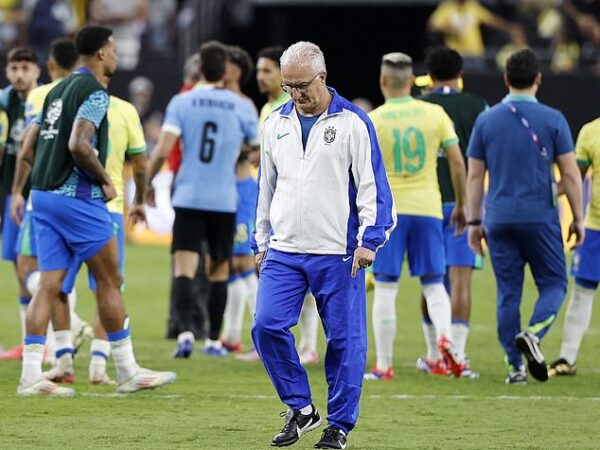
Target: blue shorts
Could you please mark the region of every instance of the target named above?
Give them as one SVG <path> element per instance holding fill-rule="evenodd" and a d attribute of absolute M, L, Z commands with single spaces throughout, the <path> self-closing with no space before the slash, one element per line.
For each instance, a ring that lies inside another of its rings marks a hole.
<path fill-rule="evenodd" d="M 577 278 L 593 281 L 600 282 L 600 231 L 590 229 L 586 228 L 585 240 L 580 248 L 575 249 L 572 260 L 571 269 L 571 275 Z"/>
<path fill-rule="evenodd" d="M 12 196 L 8 195 L 6 198 L 5 207 L 2 223 L 2 259 L 16 263 L 17 259 L 17 255 L 16 246 L 19 232 L 19 228 L 12 220 L 10 216 L 10 208 Z"/>
<path fill-rule="evenodd" d="M 109 213 L 103 201 L 69 197 L 38 190 L 31 190 L 31 196 L 33 207 L 33 217 L 38 250 L 38 263 L 41 271 L 65 270 L 72 265 L 74 258 L 84 261 L 88 260 L 99 252 L 114 236 L 114 227 Z"/>
<path fill-rule="evenodd" d="M 114 230 L 117 238 L 119 263 L 119 270 L 122 276 L 124 273 L 124 254 L 125 238 L 123 218 L 123 214 L 111 212 L 110 213 L 113 223 Z M 69 293 L 73 290 L 76 281 L 77 275 L 84 262 L 75 257 L 72 267 L 68 271 L 62 286 L 62 292 Z M 90 290 L 95 292 L 97 288 L 96 281 L 92 274 L 88 268 L 88 285 Z"/>
<path fill-rule="evenodd" d="M 373 267 L 373 271 L 377 279 L 377 275 L 383 275 L 389 278 L 396 279 L 400 277 L 405 252 L 408 253 L 409 268 L 412 276 L 443 275 L 446 271 L 446 263 L 444 251 L 444 241 L 442 225 L 442 220 L 432 217 L 408 215 L 399 214 L 397 225 L 392 233 L 389 240 L 378 252 Z"/>
<path fill-rule="evenodd" d="M 37 244 L 35 234 L 35 228 L 33 222 L 33 211 L 26 209 L 17 238 L 16 249 L 17 254 L 30 257 L 37 258 Z"/>
<path fill-rule="evenodd" d="M 251 217 L 246 217 L 238 211 L 236 215 L 236 228 L 234 237 L 233 252 L 233 256 L 252 256 L 253 252 L 251 248 L 250 238 L 250 234 L 254 228 L 254 221 Z"/>
<path fill-rule="evenodd" d="M 454 236 L 455 230 L 455 226 L 450 226 L 450 220 L 455 204 L 453 203 L 443 203 L 443 216 L 444 214 L 443 225 L 444 240 L 446 255 L 446 262 L 447 266 L 456 266 L 469 267 L 480 270 L 483 266 L 483 258 L 471 250 L 468 244 L 468 234 L 466 231 L 458 236 Z"/>

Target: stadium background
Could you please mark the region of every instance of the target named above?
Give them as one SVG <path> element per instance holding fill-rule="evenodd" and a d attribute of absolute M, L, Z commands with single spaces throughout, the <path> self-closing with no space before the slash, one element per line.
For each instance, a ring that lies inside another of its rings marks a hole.
<path fill-rule="evenodd" d="M 0 448 L 160 448 L 243 449 L 266 448 L 274 431 L 281 425 L 276 413 L 282 409 L 262 368 L 229 361 L 208 361 L 200 355 L 189 361 L 170 361 L 167 356 L 173 344 L 163 339 L 168 295 L 169 258 L 165 249 L 127 247 L 127 307 L 132 316 L 135 344 L 141 363 L 177 371 L 180 380 L 173 386 L 154 393 L 119 399 L 109 387 L 96 388 L 85 385 L 86 353 L 76 360 L 80 379 L 75 386 L 80 394 L 75 400 L 18 399 L 14 396 L 20 364 L 7 362 L 0 364 Z M 476 274 L 473 287 L 475 300 L 470 355 L 483 378 L 473 383 L 468 380 L 428 379 L 414 372 L 414 361 L 424 350 L 418 315 L 418 280 L 404 278 L 400 285 L 399 330 L 397 341 L 397 381 L 366 387 L 360 423 L 350 443 L 352 449 L 480 448 L 597 448 L 600 441 L 598 399 L 600 380 L 600 358 L 595 350 L 600 344 L 600 322 L 596 315 L 584 343 L 577 380 L 558 379 L 546 384 L 532 383 L 523 390 L 505 386 L 501 351 L 495 336 L 494 296 L 495 286 L 488 260 L 483 272 Z M 176 2 L 179 10 L 191 6 L 194 18 L 191 27 L 177 34 L 166 54 L 143 50 L 137 68 L 117 72 L 109 90 L 117 95 L 128 99 L 130 82 L 141 74 L 155 84 L 150 111 L 163 111 L 168 99 L 181 88 L 183 59 L 204 40 L 217 39 L 244 47 L 254 56 L 264 45 L 286 45 L 300 39 L 314 41 L 323 48 L 328 66 L 328 82 L 348 98 L 367 97 L 375 106 L 383 102 L 378 87 L 379 60 L 383 52 L 402 51 L 415 56 L 417 73 L 424 73 L 422 58 L 430 39 L 426 30 L 426 20 L 439 2 L 424 0 L 279 0 L 202 0 Z M 590 66 L 581 65 L 567 75 L 550 73 L 547 47 L 539 49 L 545 62 L 541 100 L 564 111 L 575 136 L 582 124 L 598 116 L 600 82 Z M 465 73 L 466 89 L 496 103 L 505 93 L 500 71 L 494 65 L 494 54 L 504 43 L 498 33 L 486 33 L 488 45 L 485 68 Z M 0 343 L 7 344 L 18 340 L 16 289 L 9 264 L 0 265 Z M 318 405 L 324 407 L 325 390 L 321 365 L 308 368 Z M 81 315 L 90 320 L 94 305 L 83 278 L 78 281 Z M 563 314 L 543 345 L 550 358 L 557 355 Z M 523 310 L 530 312 L 536 289 L 528 277 Z M 264 102 L 252 78 L 245 89 L 260 107 Z M 497 11 L 518 1 L 481 1 Z M 293 448 L 310 448 L 317 435 L 310 435 Z M 369 362 L 373 361 L 373 347 L 369 349 Z M 6 83 L 1 70 L 1 87 Z"/>

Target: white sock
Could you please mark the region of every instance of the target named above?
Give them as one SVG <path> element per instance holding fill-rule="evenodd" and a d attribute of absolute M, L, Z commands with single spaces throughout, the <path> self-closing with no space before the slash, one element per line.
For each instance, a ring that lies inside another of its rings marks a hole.
<path fill-rule="evenodd" d="M 422 327 L 427 349 L 427 354 L 426 358 L 431 361 L 436 361 L 440 359 L 441 355 L 438 349 L 437 342 L 438 344 L 437 334 L 435 326 L 430 322 L 422 321 Z"/>
<path fill-rule="evenodd" d="M 106 372 L 106 368 L 108 359 L 110 355 L 111 347 L 109 342 L 105 340 L 99 339 L 92 339 L 90 351 L 92 355 L 89 368 L 89 373 L 98 373 L 102 374 Z"/>
<path fill-rule="evenodd" d="M 123 383 L 133 377 L 138 372 L 139 368 L 135 359 L 131 338 L 128 332 L 118 338 L 111 339 L 111 335 L 119 335 L 123 332 L 117 332 L 115 333 L 109 333 L 109 339 L 113 357 L 117 370 L 117 378 L 119 383 Z"/>
<path fill-rule="evenodd" d="M 437 340 L 439 340 L 443 336 L 451 340 L 451 305 L 449 296 L 443 284 L 444 283 L 432 283 L 423 285 L 423 291 L 426 301 L 429 316 L 436 330 Z"/>
<path fill-rule="evenodd" d="M 308 415 L 312 413 L 313 412 L 313 408 L 312 404 L 310 404 L 306 406 L 305 407 L 300 409 L 300 413 L 304 415 Z"/>
<path fill-rule="evenodd" d="M 21 385 L 26 386 L 34 383 L 42 378 L 42 363 L 44 352 L 44 345 L 38 344 L 28 344 L 24 345 L 20 383 Z"/>
<path fill-rule="evenodd" d="M 469 327 L 467 323 L 463 322 L 456 322 L 451 324 L 452 339 L 454 350 L 459 361 L 464 361 L 466 352 L 465 350 L 469 331 Z"/>
<path fill-rule="evenodd" d="M 26 335 L 26 321 L 27 311 L 28 305 L 31 300 L 31 298 L 24 297 L 20 297 L 19 313 L 22 335 L 22 343 Z"/>
<path fill-rule="evenodd" d="M 61 370 L 72 370 L 73 366 L 73 359 L 74 349 L 72 341 L 72 334 L 70 330 L 54 331 L 54 337 L 56 342 L 55 346 L 56 366 Z"/>
<path fill-rule="evenodd" d="M 227 301 L 223 319 L 223 329 L 222 338 L 225 342 L 232 343 L 238 343 L 241 339 L 241 333 L 245 308 L 245 302 L 246 286 L 240 275 L 228 283 Z"/>
<path fill-rule="evenodd" d="M 565 317 L 563 332 L 563 339 L 560 352 L 560 357 L 566 359 L 569 364 L 575 364 L 579 348 L 584 334 L 587 330 L 591 320 L 593 299 L 595 290 L 585 288 L 575 284 L 571 294 Z"/>
<path fill-rule="evenodd" d="M 75 288 L 73 288 L 72 292 L 67 295 L 68 300 L 70 312 L 71 329 L 78 329 L 82 325 L 83 321 L 78 315 L 75 310 L 76 305 L 77 301 L 77 296 Z"/>
<path fill-rule="evenodd" d="M 46 338 L 46 352 L 48 358 L 46 362 L 54 363 L 56 344 L 55 335 L 53 327 L 52 321 L 49 321 L 47 329 Z"/>
<path fill-rule="evenodd" d="M 314 297 L 310 294 L 306 294 L 300 317 L 300 335 L 299 346 L 300 352 L 317 352 L 317 339 L 319 316 Z"/>
<path fill-rule="evenodd" d="M 39 270 L 34 270 L 27 275 L 25 279 L 25 287 L 32 297 L 36 294 L 39 289 L 41 274 Z"/>
<path fill-rule="evenodd" d="M 253 318 L 256 308 L 256 299 L 258 284 L 258 278 L 255 272 L 251 272 L 246 276 L 243 279 L 246 285 L 246 295 L 248 307 L 251 315 Z"/>
<path fill-rule="evenodd" d="M 192 331 L 184 331 L 178 335 L 178 344 L 187 341 L 191 341 L 193 344 L 195 341 L 195 337 Z"/>
<path fill-rule="evenodd" d="M 397 282 L 383 282 L 375 280 L 374 299 L 372 311 L 372 320 L 375 339 L 377 361 L 376 366 L 378 369 L 384 371 L 393 366 L 393 347 L 396 331 L 396 299 L 398 291 L 398 286 Z"/>

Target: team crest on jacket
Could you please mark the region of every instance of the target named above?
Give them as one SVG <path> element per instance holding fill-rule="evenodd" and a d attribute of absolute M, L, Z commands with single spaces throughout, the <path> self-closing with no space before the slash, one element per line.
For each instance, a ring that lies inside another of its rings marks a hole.
<path fill-rule="evenodd" d="M 331 126 L 325 129 L 324 134 L 324 141 L 329 144 L 331 144 L 335 139 L 336 135 L 336 131 L 335 127 Z"/>

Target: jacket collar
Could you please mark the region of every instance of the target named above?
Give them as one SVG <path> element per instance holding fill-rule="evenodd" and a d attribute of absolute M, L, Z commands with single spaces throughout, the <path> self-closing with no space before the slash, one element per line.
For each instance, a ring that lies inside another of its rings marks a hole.
<path fill-rule="evenodd" d="M 327 110 L 327 116 L 339 113 L 343 111 L 343 99 L 337 92 L 334 88 L 328 86 L 327 88 L 329 92 L 333 95 L 331 102 Z M 283 105 L 280 110 L 279 114 L 282 116 L 289 117 L 295 111 L 293 100 L 291 99 Z"/>

